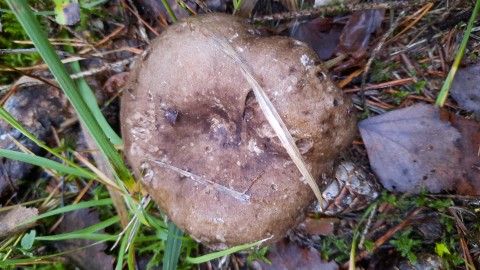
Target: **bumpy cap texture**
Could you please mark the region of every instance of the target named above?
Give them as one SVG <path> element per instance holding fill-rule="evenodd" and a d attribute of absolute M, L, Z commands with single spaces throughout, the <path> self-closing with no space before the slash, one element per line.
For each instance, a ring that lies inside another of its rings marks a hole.
<path fill-rule="evenodd" d="M 197 240 L 214 249 L 223 249 L 237 245 L 268 239 L 265 243 L 280 239 L 292 227 L 299 223 L 313 198 L 313 193 L 288 155 L 259 107 L 250 85 L 243 76 L 240 68 L 212 37 L 212 33 L 226 40 L 249 67 L 250 71 L 266 93 L 291 133 L 313 176 L 318 179 L 321 173 L 330 173 L 332 161 L 340 151 L 350 144 L 355 130 L 355 118 L 351 102 L 330 79 L 318 57 L 306 44 L 287 37 L 262 37 L 254 27 L 242 20 L 228 15 L 210 14 L 188 18 L 170 27 L 153 42 L 149 53 L 132 72 L 122 99 L 121 116 L 126 155 L 136 175 L 163 212 L 180 228 Z"/>

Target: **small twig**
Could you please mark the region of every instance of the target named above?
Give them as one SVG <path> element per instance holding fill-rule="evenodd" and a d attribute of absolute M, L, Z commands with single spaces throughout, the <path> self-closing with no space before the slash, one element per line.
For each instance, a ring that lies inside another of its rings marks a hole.
<path fill-rule="evenodd" d="M 407 84 L 414 83 L 414 79 L 412 78 L 407 78 L 403 79 L 398 80 L 381 83 L 367 86 L 362 89 L 364 90 L 371 90 L 387 88 L 404 85 Z M 342 91 L 345 93 L 353 93 L 363 90 L 360 88 L 349 88 L 351 89 L 346 89 Z"/>
<path fill-rule="evenodd" d="M 77 152 L 73 152 L 73 154 L 78 160 L 95 173 L 98 177 L 96 180 L 101 183 L 108 187 L 112 188 L 119 192 L 121 192 L 122 191 L 115 182 L 115 181 L 111 179 L 96 167 L 88 161 L 88 159 L 84 157 L 79 153 Z"/>
<path fill-rule="evenodd" d="M 149 0 L 150 3 L 154 8 L 157 15 L 158 13 L 159 19 L 155 18 L 157 17 L 154 18 L 158 23 L 161 28 L 164 29 L 168 28 L 168 23 L 164 15 L 159 6 L 158 2 L 155 0 Z"/>
<path fill-rule="evenodd" d="M 425 38 L 420 40 L 419 41 L 408 45 L 403 49 L 390 53 L 390 56 L 394 56 L 399 54 L 407 52 L 416 48 L 428 42 L 428 39 Z M 431 38 L 434 39 L 435 39 L 441 36 L 443 34 L 441 33 L 437 33 Z"/>
<path fill-rule="evenodd" d="M 96 47 L 101 45 L 108 41 L 113 37 L 120 33 L 121 32 L 125 29 L 125 25 L 120 25 L 119 27 L 109 34 L 93 45 Z"/>
<path fill-rule="evenodd" d="M 99 67 L 94 68 L 81 72 L 70 75 L 72 79 L 77 79 L 86 77 L 94 75 L 103 72 L 107 70 L 113 70 L 119 67 L 127 65 L 133 61 L 133 57 L 112 63 L 106 63 Z M 46 83 L 55 85 L 55 82 L 44 79 L 43 83 L 40 77 L 36 76 L 33 77 L 38 80 L 16 84 L 20 87 L 38 85 Z M 5 92 L 9 91 L 12 87 L 16 85 L 15 82 L 14 84 L 4 85 L 0 86 L 0 96 Z M 32 75 L 24 74 L 26 76 L 32 77 Z"/>
<path fill-rule="evenodd" d="M 364 68 L 359 68 L 353 72 L 344 79 L 342 81 L 338 82 L 339 87 L 342 89 L 352 81 L 352 80 L 363 72 Z"/>
<path fill-rule="evenodd" d="M 109 193 L 116 211 L 120 218 L 120 222 L 123 228 L 127 227 L 128 221 L 128 211 L 123 198 L 124 195 L 121 188 L 120 189 L 118 185 L 124 184 L 115 181 L 115 177 L 110 166 L 109 161 L 99 152 L 92 152 L 91 154 L 96 164 L 94 172 L 105 181 L 109 181 L 110 185 L 105 185 Z M 82 123 L 81 126 L 81 130 L 86 142 L 87 146 L 90 148 L 94 148 L 96 144 L 90 134 Z M 77 157 L 81 155 L 77 155 Z"/>
<path fill-rule="evenodd" d="M 127 1 L 131 4 L 129 5 L 124 1 L 126 0 L 121 0 L 121 3 L 122 1 L 124 7 L 130 11 L 139 21 L 138 25 L 139 27 L 140 34 L 143 40 L 148 44 L 150 44 L 150 41 L 146 32 L 144 25 L 157 36 L 160 34 L 151 26 L 145 21 L 142 19 L 138 12 L 138 11 L 135 6 L 131 0 Z"/>
<path fill-rule="evenodd" d="M 448 209 L 451 215 L 454 217 L 456 226 L 457 227 L 457 231 L 460 236 L 460 246 L 461 246 L 465 263 L 474 268 L 470 268 L 466 267 L 466 269 L 476 269 L 473 262 L 467 243 L 465 239 L 465 236 L 468 231 L 468 230 L 462 220 L 458 215 L 456 211 L 458 210 L 454 207 L 449 207 Z"/>
<path fill-rule="evenodd" d="M 94 51 L 97 52 L 98 52 L 94 45 L 90 44 L 85 38 L 75 31 L 70 27 L 66 25 L 64 25 L 63 28 L 73 36 L 80 40 L 86 45 L 83 45 L 89 47 L 89 49 Z M 51 16 L 46 16 L 46 18 L 55 24 L 57 24 L 57 21 Z M 34 11 L 38 11 L 39 10 L 33 9 Z M 71 46 L 73 45 L 69 44 L 67 44 Z"/>
<path fill-rule="evenodd" d="M 421 0 L 416 2 L 402 1 L 396 1 L 380 3 L 374 2 L 350 4 L 335 5 L 318 7 L 319 8 L 308 9 L 291 12 L 280 13 L 258 17 L 255 17 L 250 21 L 255 22 L 263 22 L 275 20 L 284 20 L 297 19 L 301 17 L 311 16 L 316 15 L 327 13 L 348 12 L 364 10 L 379 9 L 394 9 L 409 8 L 413 6 L 423 5 L 430 2 L 434 2 L 437 0 Z"/>
<path fill-rule="evenodd" d="M 260 173 L 260 174 L 255 177 L 249 185 L 242 193 L 245 194 L 249 191 L 254 184 L 260 179 L 265 172 L 263 171 L 261 172 Z"/>
<path fill-rule="evenodd" d="M 369 251 L 364 251 L 357 255 L 356 259 L 354 260 L 358 261 L 368 256 L 370 252 L 372 252 L 376 249 L 382 245 L 396 233 L 396 232 L 401 230 L 407 226 L 411 219 L 412 219 L 420 213 L 424 208 L 425 207 L 422 207 L 418 208 L 412 212 L 399 224 L 385 233 L 385 234 L 376 241 L 374 247 Z M 343 268 L 347 268 L 349 266 L 350 262 L 351 261 L 348 261 L 343 264 Z"/>
<path fill-rule="evenodd" d="M 394 41 L 409 29 L 415 25 L 420 19 L 424 17 L 424 15 L 428 13 L 429 10 L 433 7 L 433 3 L 427 3 L 425 6 L 420 9 L 415 13 L 407 18 L 406 19 L 405 21 L 400 24 L 400 25 L 403 24 L 408 21 L 413 19 L 413 21 L 409 24 L 393 37 L 385 43 L 390 43 Z M 415 15 L 416 17 L 418 14 L 418 17 L 414 19 Z"/>
<path fill-rule="evenodd" d="M 13 54 L 32 53 L 36 53 L 38 52 L 37 48 L 27 48 L 23 49 L 0 49 L 0 55 Z M 55 52 L 59 55 L 62 56 L 72 56 L 72 54 L 65 52 L 56 50 Z"/>

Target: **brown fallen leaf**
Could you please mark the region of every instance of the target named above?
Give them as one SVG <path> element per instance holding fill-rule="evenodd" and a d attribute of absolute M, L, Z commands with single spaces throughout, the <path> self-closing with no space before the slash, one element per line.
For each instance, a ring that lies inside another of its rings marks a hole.
<path fill-rule="evenodd" d="M 451 86 L 451 95 L 455 101 L 461 105 L 464 109 L 475 112 L 480 112 L 480 76 L 477 75 L 480 74 L 480 63 L 466 68 L 459 69 L 456 74 Z"/>
<path fill-rule="evenodd" d="M 339 38 L 341 34 L 343 27 L 339 24 L 334 23 L 333 18 L 317 18 L 312 20 L 305 23 L 299 24 L 297 28 L 293 30 L 291 36 L 308 44 L 312 47 L 322 60 L 326 60 L 331 58 L 333 54 L 339 43 Z"/>
<path fill-rule="evenodd" d="M 61 123 L 66 115 L 67 101 L 59 89 L 43 84 L 39 85 L 21 87 L 11 96 L 7 100 L 3 107 L 40 141 L 46 140 L 51 132 L 51 127 Z M 28 164 L 10 159 L 6 159 L 0 158 L 0 199 L 4 193 L 11 192 L 18 188 L 17 181 L 27 176 L 32 166 Z M 2 119 L 0 119 L 0 148 L 10 150 L 19 151 L 18 147 L 10 140 L 8 134 L 10 135 L 35 154 L 39 153 L 40 147 L 32 141 L 28 139 Z"/>
<path fill-rule="evenodd" d="M 472 190 L 477 191 L 473 194 L 480 194 L 480 189 L 478 185 L 480 176 L 480 124 L 478 121 L 466 119 L 462 117 L 443 111 L 441 113 L 442 118 L 449 122 L 459 131 L 461 135 L 460 148 L 463 154 L 463 160 L 462 164 L 464 169 L 463 176 L 468 182 L 473 184 L 467 185 L 460 185 L 457 191 L 461 194 L 472 194 Z"/>
<path fill-rule="evenodd" d="M 379 10 L 370 10 L 366 11 L 360 11 L 352 13 L 349 17 L 346 25 L 332 18 L 317 18 L 299 25 L 293 28 L 291 36 L 307 43 L 315 50 L 322 60 L 330 59 L 335 52 L 336 56 L 345 54 L 353 56 L 354 60 L 350 61 L 344 65 L 360 65 L 359 61 L 367 55 L 366 54 L 372 34 L 380 29 L 381 23 L 383 19 L 384 12 Z"/>
<path fill-rule="evenodd" d="M 460 194 L 471 195 L 480 194 L 480 191 L 476 187 L 480 186 L 479 177 L 468 177 L 467 170 L 469 165 L 465 163 L 465 157 L 462 145 L 462 136 L 456 128 L 440 119 L 438 107 L 427 105 L 420 104 L 394 111 L 362 121 L 359 125 L 362 138 L 366 146 L 372 168 L 385 188 L 391 191 L 419 193 L 423 188 L 434 194 L 445 190 L 450 191 L 456 191 Z"/>
<path fill-rule="evenodd" d="M 81 269 L 88 270 L 94 269 L 97 270 L 108 270 L 113 268 L 114 257 L 105 253 L 104 251 L 107 246 L 104 242 L 90 247 L 66 253 L 65 256 Z M 100 222 L 98 211 L 91 211 L 88 209 L 81 209 L 76 211 L 66 214 L 60 225 L 55 231 L 55 233 L 60 234 L 66 233 L 82 229 L 91 226 Z M 57 241 L 56 246 L 60 251 L 69 251 L 90 245 L 96 242 L 95 240 L 81 239 L 74 239 L 70 240 Z M 105 232 L 102 230 L 97 232 L 100 233 Z"/>
<path fill-rule="evenodd" d="M 37 216 L 38 214 L 38 209 L 34 208 L 27 208 L 23 206 L 19 206 L 14 208 L 5 214 L 0 215 L 0 239 L 4 237 L 12 235 L 32 227 L 35 225 L 35 222 L 31 222 L 21 226 L 16 227 L 19 224 Z"/>
<path fill-rule="evenodd" d="M 350 54 L 357 59 L 364 55 L 368 48 L 370 39 L 372 34 L 379 30 L 384 17 L 384 10 L 366 10 L 364 11 L 359 11 L 352 13 L 340 37 L 336 54 Z"/>
<path fill-rule="evenodd" d="M 301 270 L 338 270 L 339 268 L 335 262 L 326 262 L 322 260 L 319 252 L 313 248 L 301 248 L 296 243 L 285 240 L 278 242 L 270 247 L 268 253 L 267 257 L 271 264 L 270 265 L 264 262 L 256 262 L 255 269 L 260 270 L 288 270 L 292 269 Z"/>

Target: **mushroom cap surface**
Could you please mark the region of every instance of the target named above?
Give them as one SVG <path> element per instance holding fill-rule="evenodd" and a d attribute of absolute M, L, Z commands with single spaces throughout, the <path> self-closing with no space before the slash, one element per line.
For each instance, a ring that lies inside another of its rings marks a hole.
<path fill-rule="evenodd" d="M 350 144 L 354 134 L 356 120 L 351 102 L 331 80 L 315 52 L 302 42 L 287 37 L 264 37 L 252 26 L 242 19 L 223 14 L 210 14 L 191 17 L 171 26 L 153 41 L 149 54 L 133 70 L 122 98 L 121 112 L 122 130 L 126 155 L 136 175 L 163 212 L 181 229 L 195 239 L 214 249 L 222 249 L 266 239 L 266 243 L 282 238 L 288 230 L 301 221 L 307 208 L 314 198 L 313 193 L 288 155 L 262 112 L 251 89 L 240 68 L 211 37 L 210 32 L 224 38 L 244 61 L 271 101 L 292 135 L 313 177 L 318 180 L 321 173 L 331 173 L 333 160 L 341 150 Z"/>

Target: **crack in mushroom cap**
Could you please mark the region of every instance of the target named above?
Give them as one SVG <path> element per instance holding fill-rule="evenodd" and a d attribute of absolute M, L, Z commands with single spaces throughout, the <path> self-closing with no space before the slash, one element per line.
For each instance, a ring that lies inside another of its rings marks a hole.
<path fill-rule="evenodd" d="M 192 17 L 171 26 L 153 42 L 149 54 L 132 72 L 122 99 L 121 118 L 126 155 L 134 170 L 153 199 L 175 224 L 195 239 L 214 249 L 221 249 L 265 239 L 272 241 L 282 238 L 288 230 L 300 222 L 313 198 L 312 192 L 291 160 L 264 116 L 248 83 L 237 65 L 209 36 L 208 31 L 225 38 L 251 69 L 252 74 L 263 88 L 288 128 L 314 178 L 318 180 L 321 173 L 331 173 L 333 160 L 339 152 L 351 143 L 355 128 L 355 116 L 351 102 L 331 80 L 315 52 L 302 42 L 286 37 L 262 37 L 255 28 L 243 20 L 223 14 L 211 14 Z"/>

